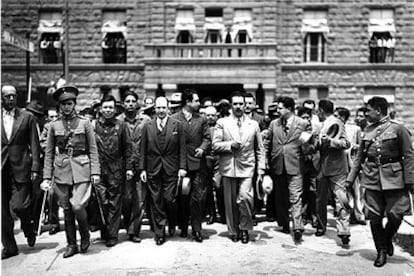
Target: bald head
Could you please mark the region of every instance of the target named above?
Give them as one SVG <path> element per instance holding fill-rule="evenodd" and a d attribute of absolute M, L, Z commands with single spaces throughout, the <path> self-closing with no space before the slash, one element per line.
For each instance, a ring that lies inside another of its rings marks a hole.
<path fill-rule="evenodd" d="M 209 126 L 214 126 L 217 120 L 217 109 L 213 106 L 209 106 L 205 108 L 205 116 L 207 119 L 207 123 L 208 121 Z"/>
<path fill-rule="evenodd" d="M 2 96 L 1 94 L 2 100 L 2 107 L 9 111 L 16 107 L 17 103 L 17 93 L 15 87 L 10 85 L 4 85 L 2 88 Z"/>
<path fill-rule="evenodd" d="M 168 101 L 166 97 L 157 97 L 155 100 L 155 112 L 157 117 L 161 119 L 163 119 L 167 116 L 168 108 Z"/>

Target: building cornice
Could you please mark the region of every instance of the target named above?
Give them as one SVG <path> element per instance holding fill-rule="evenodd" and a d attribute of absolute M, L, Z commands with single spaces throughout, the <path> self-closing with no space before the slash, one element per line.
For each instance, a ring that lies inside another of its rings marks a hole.
<path fill-rule="evenodd" d="M 69 71 L 80 71 L 101 70 L 117 70 L 136 71 L 140 71 L 144 70 L 144 64 L 140 63 L 138 64 L 73 64 L 69 65 Z M 54 71 L 59 70 L 63 70 L 63 66 L 60 64 L 31 64 L 31 70 L 43 70 L 47 71 L 52 70 Z M 1 67 L 3 71 L 12 70 L 26 70 L 26 64 L 2 64 Z"/>
<path fill-rule="evenodd" d="M 414 63 L 405 63 L 395 64 L 397 63 L 385 64 L 380 63 L 372 64 L 345 63 L 327 64 L 309 64 L 303 63 L 301 64 L 281 64 L 281 70 L 284 71 L 312 70 L 357 70 L 355 71 L 362 70 L 414 70 Z"/>

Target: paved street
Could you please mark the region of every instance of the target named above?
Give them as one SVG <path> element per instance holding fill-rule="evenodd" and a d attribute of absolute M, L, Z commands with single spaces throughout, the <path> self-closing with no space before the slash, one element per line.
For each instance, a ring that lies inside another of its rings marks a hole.
<path fill-rule="evenodd" d="M 87 254 L 80 254 L 68 259 L 62 258 L 66 242 L 64 230 L 51 237 L 46 231 L 38 238 L 35 248 L 28 248 L 22 232 L 18 230 L 17 237 L 20 253 L 17 257 L 2 261 L 2 271 L 3 275 L 128 275 L 377 275 L 414 275 L 414 257 L 397 246 L 395 254 L 384 268 L 375 268 L 373 264 L 376 254 L 368 226 L 352 226 L 351 246 L 349 250 L 341 248 L 334 229 L 334 221 L 330 215 L 327 235 L 318 239 L 313 235 L 314 229 L 307 225 L 302 244 L 295 246 L 291 236 L 281 233 L 275 223 L 261 222 L 250 235 L 252 242 L 248 244 L 234 243 L 227 237 L 226 226 L 221 224 L 204 225 L 203 234 L 206 238 L 202 244 L 178 236 L 179 232 L 162 246 L 156 246 L 148 225 L 144 226 L 142 235 L 143 241 L 138 245 L 127 240 L 127 235 L 123 229 L 120 234 L 120 243 L 109 250 L 99 238 L 99 232 L 92 233 L 92 244 Z"/>

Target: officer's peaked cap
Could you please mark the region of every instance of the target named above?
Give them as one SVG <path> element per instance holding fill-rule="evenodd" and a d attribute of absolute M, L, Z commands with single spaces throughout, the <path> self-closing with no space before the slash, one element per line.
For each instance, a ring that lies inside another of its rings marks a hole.
<path fill-rule="evenodd" d="M 77 96 L 79 92 L 78 88 L 74 86 L 62 86 L 55 91 L 53 95 L 54 100 L 58 102 L 62 102 L 69 99 L 76 99 Z"/>

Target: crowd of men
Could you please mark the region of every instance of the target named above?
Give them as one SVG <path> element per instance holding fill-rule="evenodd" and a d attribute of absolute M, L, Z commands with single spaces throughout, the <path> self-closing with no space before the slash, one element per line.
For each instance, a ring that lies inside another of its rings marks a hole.
<path fill-rule="evenodd" d="M 108 248 L 117 245 L 120 228 L 126 229 L 130 241 L 139 243 L 141 227 L 145 216 L 149 219 L 156 245 L 162 245 L 168 236 L 174 236 L 178 226 L 180 237 L 187 238 L 190 225 L 193 241 L 203 243 L 202 221 L 227 223 L 230 240 L 249 244 L 249 233 L 257 223 L 256 214 L 265 211 L 268 220 L 277 222 L 281 232 L 292 235 L 295 243 L 301 243 L 305 224 L 309 223 L 316 229 L 315 236 L 324 236 L 327 226 L 327 204 L 333 205 L 338 237 L 344 247 L 349 247 L 351 233 L 350 224 L 365 224 L 368 218 L 378 255 L 373 265 L 381 267 L 393 253 L 392 238 L 410 207 L 410 193 L 414 193 L 414 152 L 409 131 L 400 123 L 388 117 L 388 102 L 382 97 L 374 97 L 356 111 L 355 122 L 350 122 L 350 111 L 343 107 L 334 108 L 333 101 L 322 99 L 317 103 L 308 99 L 298 106 L 292 97 L 280 96 L 270 105 L 266 116 L 259 114 L 253 94 L 236 91 L 228 98 L 215 103 L 207 97 L 201 101 L 196 90 L 188 89 L 180 94 L 180 99 L 161 97 L 145 100 L 145 108 L 140 109 L 138 95 L 129 90 L 123 95 L 122 112 L 113 96 L 105 95 L 96 109 L 98 113 L 89 112 L 79 115 L 75 109 L 78 90 L 75 86 L 62 86 L 53 93 L 58 109 L 48 111 L 47 124 L 41 123 L 44 115 L 39 102 L 32 102 L 24 110 L 16 106 L 17 91 L 13 86 L 5 85 L 2 90 L 2 259 L 18 255 L 18 249 L 13 232 L 14 222 L 13 213 L 18 216 L 29 246 L 34 247 L 41 218 L 43 191 L 48 192 L 48 219 L 50 236 L 60 231 L 58 207 L 63 209 L 67 247 L 63 257 L 67 258 L 87 251 L 90 245 L 90 231 L 99 230 Z M 77 243 L 76 224 L 81 238 L 79 248 Z M 388 219 L 385 228 L 382 223 L 384 216 Z"/>

